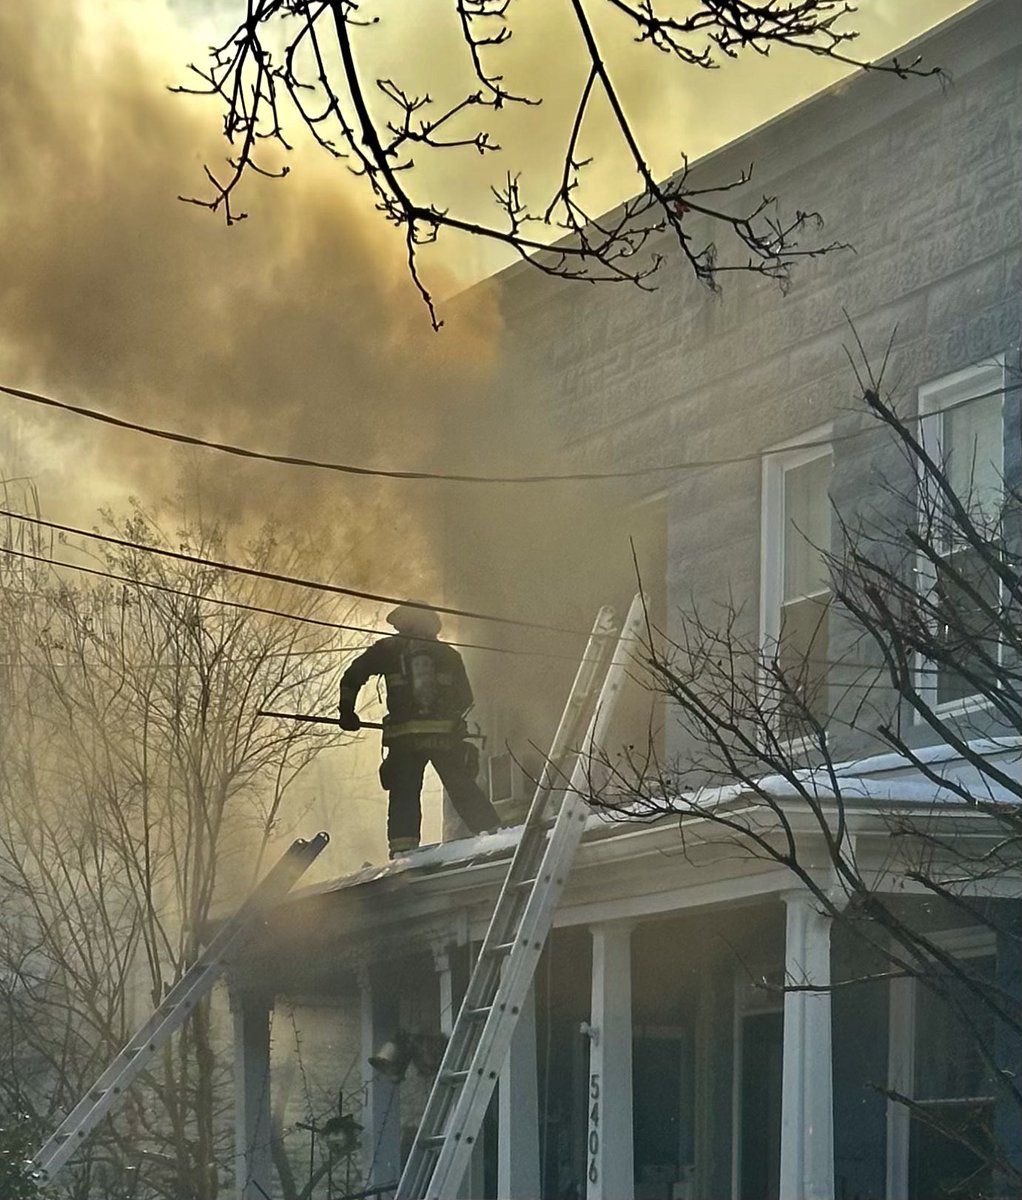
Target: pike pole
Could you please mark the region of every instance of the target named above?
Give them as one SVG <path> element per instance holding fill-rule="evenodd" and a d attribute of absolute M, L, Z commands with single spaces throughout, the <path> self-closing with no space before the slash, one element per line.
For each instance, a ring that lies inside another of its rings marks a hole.
<path fill-rule="evenodd" d="M 338 726 L 340 721 L 336 718 L 268 710 L 258 710 L 256 715 L 273 717 L 281 719 L 285 719 L 308 723 L 317 723 Z M 359 729 L 368 729 L 383 730 L 382 724 L 377 722 L 361 721 Z"/>

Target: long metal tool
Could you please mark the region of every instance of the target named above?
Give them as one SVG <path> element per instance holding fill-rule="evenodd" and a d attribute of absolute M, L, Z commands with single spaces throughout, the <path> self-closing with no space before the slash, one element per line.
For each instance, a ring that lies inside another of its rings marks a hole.
<path fill-rule="evenodd" d="M 297 721 L 297 722 L 326 724 L 338 727 L 339 723 L 337 718 L 269 710 L 258 710 L 256 716 L 266 716 Z M 360 729 L 368 729 L 383 730 L 382 723 L 360 720 Z"/>
<path fill-rule="evenodd" d="M 159 1049 L 184 1022 L 200 1000 L 211 990 L 231 951 L 252 934 L 271 906 L 285 896 L 330 840 L 323 831 L 310 840 L 298 839 L 293 843 L 233 916 L 223 923 L 200 956 L 169 992 L 146 1023 L 138 1030 L 31 1161 L 32 1176 L 39 1185 L 49 1184 L 107 1113 L 113 1108 Z"/>
<path fill-rule="evenodd" d="M 553 916 L 580 843 L 589 809 L 582 796 L 589 791 L 595 751 L 601 744 L 626 675 L 633 645 L 641 638 L 644 616 L 642 596 L 635 596 L 593 708 L 590 702 L 610 635 L 607 609 L 600 613 L 571 692 L 502 889 L 396 1193 L 395 1200 L 455 1200 L 478 1137 L 481 1125 L 553 920 Z M 569 777 L 564 766 L 582 715 L 593 712 Z M 557 813 L 551 829 L 548 818 Z"/>

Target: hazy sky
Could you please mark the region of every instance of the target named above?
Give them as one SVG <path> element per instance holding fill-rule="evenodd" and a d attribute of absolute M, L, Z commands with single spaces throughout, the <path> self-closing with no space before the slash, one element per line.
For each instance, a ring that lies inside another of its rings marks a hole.
<path fill-rule="evenodd" d="M 783 50 L 764 58 L 752 53 L 711 73 L 681 66 L 668 57 L 634 45 L 606 0 L 591 0 L 589 8 L 642 146 L 658 175 L 665 176 L 677 168 L 681 151 L 694 158 L 735 137 L 841 77 L 847 69 L 826 60 Z M 540 108 L 509 106 L 492 125 L 503 154 L 480 159 L 470 150 L 418 157 L 424 185 L 441 192 L 447 184 L 454 200 L 481 218 L 493 212 L 486 184 L 501 181 L 507 171 L 521 172 L 535 204 L 559 173 L 561 148 L 585 66 L 567 4 L 556 0 L 512 0 L 513 37 L 505 46 L 489 52 L 488 62 L 514 87 L 544 100 Z M 362 0 L 360 12 L 380 22 L 358 35 L 367 75 L 390 76 L 411 92 L 430 92 L 438 101 L 474 84 L 466 73 L 451 0 Z M 114 23 L 120 18 L 154 65 L 154 81 L 182 81 L 185 61 L 203 62 L 207 44 L 222 38 L 232 29 L 244 7 L 240 0 L 105 0 L 102 9 Z M 842 20 L 861 35 L 850 52 L 867 59 L 881 57 L 968 5 L 969 0 L 859 0 L 857 13 Z M 604 209 L 637 188 L 629 160 L 610 145 L 604 111 L 596 104 L 584 147 L 596 160 L 583 177 L 593 209 Z M 437 257 L 460 276 L 486 274 L 507 260 L 504 250 L 447 236 Z M 212 102 L 205 109 L 205 122 L 214 130 L 220 113 Z M 685 10 L 684 0 L 660 0 L 663 11 Z M 285 111 L 285 123 L 292 135 L 299 132 Z"/>

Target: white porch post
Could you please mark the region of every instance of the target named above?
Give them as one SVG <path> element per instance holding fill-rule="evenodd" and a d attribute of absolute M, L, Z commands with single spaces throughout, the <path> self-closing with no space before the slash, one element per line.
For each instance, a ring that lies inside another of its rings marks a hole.
<path fill-rule="evenodd" d="M 231 990 L 234 1037 L 235 1131 L 235 1172 L 237 1200 L 260 1200 L 273 1192 L 272 1161 L 270 1142 L 270 1016 L 273 1002 L 266 996 Z"/>
<path fill-rule="evenodd" d="M 439 996 L 439 1025 L 441 1033 L 447 1038 L 451 1035 L 457 1014 L 457 1002 L 454 995 L 453 976 L 449 952 L 446 947 L 435 947 L 433 951 L 434 965 L 438 976 Z"/>
<path fill-rule="evenodd" d="M 371 1068 L 368 1058 L 397 1032 L 397 1005 L 393 997 L 386 997 L 368 971 L 363 970 L 359 977 L 361 1016 L 361 1054 L 362 1076 L 366 1091 L 366 1102 L 361 1119 L 364 1130 L 361 1136 L 363 1168 L 367 1188 L 392 1184 L 399 1178 L 401 1167 L 400 1144 L 400 1103 L 398 1087 Z"/>
<path fill-rule="evenodd" d="M 445 947 L 435 947 L 433 952 L 435 969 L 438 973 L 441 1033 L 450 1037 L 462 997 L 456 993 L 449 949 Z M 465 1200 L 472 1200 L 484 1192 L 485 1166 L 483 1140 L 480 1136 L 473 1151 L 464 1177 L 459 1187 L 459 1195 Z M 470 945 L 469 950 L 470 960 L 472 956 Z"/>
<path fill-rule="evenodd" d="M 501 1200 L 534 1200 L 541 1195 L 540 1180 L 538 1095 L 534 988 L 530 988 L 522 1007 L 506 1061 L 499 1080 L 498 1141 L 498 1195 Z"/>
<path fill-rule="evenodd" d="M 892 978 L 889 985 L 888 1088 L 904 1096 L 912 1096 L 915 1066 L 915 1023 L 916 981 L 912 978 Z M 889 1098 L 887 1109 L 886 1200 L 908 1200 L 909 1178 L 908 1173 L 911 1111 L 904 1103 Z"/>
<path fill-rule="evenodd" d="M 619 922 L 593 926 L 592 996 L 590 1025 L 589 1114 L 586 1164 L 587 1200 L 634 1200 L 632 1075 L 631 924 Z"/>
<path fill-rule="evenodd" d="M 785 985 L 797 988 L 818 984 L 820 991 L 787 991 L 784 997 L 781 1140 L 779 1200 L 834 1200 L 833 1113 L 830 972 L 830 917 L 819 911 L 819 903 L 808 890 L 784 894 L 786 913 Z"/>

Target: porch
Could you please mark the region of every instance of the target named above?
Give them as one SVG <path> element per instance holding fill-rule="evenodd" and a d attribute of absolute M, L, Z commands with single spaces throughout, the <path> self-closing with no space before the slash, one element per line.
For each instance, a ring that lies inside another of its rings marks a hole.
<path fill-rule="evenodd" d="M 909 979 L 888 979 L 881 959 L 843 920 L 835 927 L 810 889 L 793 887 L 793 876 L 727 844 L 681 847 L 673 822 L 654 826 L 595 828 L 587 839 L 538 970 L 463 1190 L 464 1197 L 570 1200 L 929 1200 L 978 1169 L 963 1148 L 932 1137 L 883 1091 L 915 1092 L 922 1103 L 958 1102 L 982 1120 L 998 1119 L 961 1038 L 947 1051 L 947 1020 Z M 299 897 L 234 979 L 238 1092 L 239 1197 L 279 1196 L 273 1144 L 298 1118 L 274 1110 L 287 1046 L 270 1072 L 270 1031 L 274 1010 L 302 1029 L 307 1011 L 328 1009 L 319 1040 L 305 1028 L 303 1077 L 315 1075 L 325 1118 L 346 1092 L 362 1127 L 358 1155 L 319 1180 L 308 1195 L 329 1200 L 394 1184 L 426 1099 L 428 1073 L 409 1069 L 399 1084 L 371 1069 L 367 1059 L 401 1032 L 426 1039 L 449 1031 L 509 851 L 498 842 L 460 861 L 446 847 L 438 862 L 404 870 L 383 869 L 359 881 Z M 912 892 L 894 873 L 887 882 L 906 914 L 964 954 L 989 959 L 991 970 L 1010 970 L 986 932 L 972 930 L 960 912 Z M 291 1138 L 293 1170 L 314 1174 L 308 1139 Z M 874 838 L 879 861 L 882 821 L 859 832 L 865 857 Z M 973 1080 L 973 1094 L 955 1094 L 965 1080 Z M 1009 896 L 982 902 L 1018 905 Z"/>

